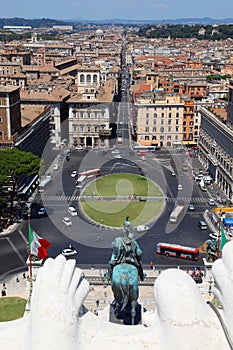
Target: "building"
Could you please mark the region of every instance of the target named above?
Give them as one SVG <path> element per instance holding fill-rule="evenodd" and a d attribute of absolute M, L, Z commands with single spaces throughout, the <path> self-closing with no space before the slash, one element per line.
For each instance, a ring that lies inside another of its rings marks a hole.
<path fill-rule="evenodd" d="M 212 177 L 214 181 L 230 200 L 233 201 L 233 129 L 227 126 L 225 122 L 213 113 L 205 108 L 201 107 L 200 109 L 201 117 L 201 123 L 199 145 L 199 158 L 204 167 Z M 231 114 L 231 106 L 229 109 L 229 114 Z M 230 104 L 232 104 L 232 100 Z"/>
<path fill-rule="evenodd" d="M 20 98 L 19 87 L 11 86 L 12 85 L 4 86 L 0 85 L 0 148 L 13 147 L 14 141 L 21 129 L 21 119 L 20 102 Z"/>

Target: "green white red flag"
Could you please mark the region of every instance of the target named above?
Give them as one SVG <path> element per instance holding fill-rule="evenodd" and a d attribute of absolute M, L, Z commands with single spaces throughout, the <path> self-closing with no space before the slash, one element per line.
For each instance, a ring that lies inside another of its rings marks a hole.
<path fill-rule="evenodd" d="M 45 239 L 41 237 L 34 231 L 30 225 L 29 226 L 29 237 L 30 251 L 31 255 L 32 255 L 36 256 L 41 259 L 45 259 L 48 257 L 47 248 L 51 246 L 51 243 Z"/>

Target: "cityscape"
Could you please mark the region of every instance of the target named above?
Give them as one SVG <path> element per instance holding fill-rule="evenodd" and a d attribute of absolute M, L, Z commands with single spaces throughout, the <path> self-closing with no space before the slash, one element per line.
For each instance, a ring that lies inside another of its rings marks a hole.
<path fill-rule="evenodd" d="M 153 23 L 104 23 L 88 21 L 37 20 L 20 20 L 12 22 L 0 20 L 0 138 L 0 246 L 0 280 L 2 284 L 29 269 L 29 261 L 32 251 L 29 232 L 48 242 L 43 259 L 50 257 L 54 259 L 60 254 L 68 260 L 75 259 L 75 264 L 86 272 L 90 284 L 95 286 L 104 283 L 104 275 L 109 267 L 115 240 L 122 235 L 127 224 L 131 225 L 133 236 L 142 251 L 141 264 L 147 276 L 140 279 L 139 288 L 151 288 L 162 272 L 171 268 L 186 271 L 209 298 L 213 296 L 211 266 L 222 257 L 223 246 L 231 244 L 233 232 L 233 34 L 231 23 Z M 33 251 L 34 261 L 39 257 L 38 251 Z"/>

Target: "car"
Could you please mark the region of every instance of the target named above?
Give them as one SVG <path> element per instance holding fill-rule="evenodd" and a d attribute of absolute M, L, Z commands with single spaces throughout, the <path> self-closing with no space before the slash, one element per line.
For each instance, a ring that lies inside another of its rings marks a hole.
<path fill-rule="evenodd" d="M 79 171 L 76 170 L 72 171 L 71 176 L 73 178 L 77 177 L 78 176 L 78 172 Z"/>
<path fill-rule="evenodd" d="M 67 249 L 63 249 L 61 254 L 66 257 L 74 256 L 77 255 L 77 251 L 75 249 L 71 248 L 65 248 Z"/>
<path fill-rule="evenodd" d="M 52 174 L 50 172 L 46 174 L 46 178 L 48 179 L 52 179 Z"/>
<path fill-rule="evenodd" d="M 215 203 L 214 199 L 210 198 L 207 200 L 208 205 L 213 206 L 215 205 Z"/>
<path fill-rule="evenodd" d="M 59 165 L 58 164 L 54 164 L 53 166 L 53 170 L 59 170 Z"/>
<path fill-rule="evenodd" d="M 41 207 L 38 212 L 38 215 L 45 215 L 46 213 L 46 211 L 44 207 Z"/>
<path fill-rule="evenodd" d="M 212 232 L 209 234 L 209 238 L 216 240 L 217 240 L 219 235 L 218 232 Z"/>
<path fill-rule="evenodd" d="M 69 217 L 64 217 L 62 220 L 63 224 L 67 227 L 68 227 L 72 226 L 72 222 Z"/>
<path fill-rule="evenodd" d="M 145 232 L 149 230 L 149 227 L 145 225 L 139 225 L 139 227 L 138 225 L 136 229 L 137 231 L 138 232 Z"/>
<path fill-rule="evenodd" d="M 182 190 L 183 188 L 181 184 L 179 184 L 178 187 L 178 191 Z"/>
<path fill-rule="evenodd" d="M 111 154 L 119 154 L 119 150 L 117 149 L 115 149 L 111 151 Z"/>
<path fill-rule="evenodd" d="M 120 154 L 117 154 L 113 157 L 116 159 L 121 159 L 122 158 Z"/>
<path fill-rule="evenodd" d="M 141 159 L 141 160 L 145 161 L 146 160 L 146 156 L 142 156 Z"/>
<path fill-rule="evenodd" d="M 202 220 L 198 222 L 198 225 L 201 230 L 207 230 L 208 227 L 207 226 L 206 222 Z"/>
<path fill-rule="evenodd" d="M 75 148 L 74 149 L 79 151 L 83 150 L 83 146 L 75 146 Z"/>
<path fill-rule="evenodd" d="M 194 205 L 190 203 L 188 207 L 189 212 L 190 211 L 194 211 L 195 209 Z"/>
<path fill-rule="evenodd" d="M 171 174 L 171 176 L 176 176 L 176 173 L 173 171 Z"/>
<path fill-rule="evenodd" d="M 68 213 L 72 216 L 77 216 L 77 211 L 74 207 L 70 206 L 68 209 Z"/>

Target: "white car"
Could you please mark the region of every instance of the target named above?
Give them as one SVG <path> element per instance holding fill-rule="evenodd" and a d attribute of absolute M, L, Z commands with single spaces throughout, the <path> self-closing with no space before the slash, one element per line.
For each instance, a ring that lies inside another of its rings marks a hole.
<path fill-rule="evenodd" d="M 145 225 L 141 225 L 137 226 L 137 230 L 136 228 L 137 232 L 145 232 L 149 230 L 149 227 Z"/>
<path fill-rule="evenodd" d="M 63 224 L 67 227 L 68 227 L 72 226 L 72 222 L 69 217 L 64 217 L 62 220 Z"/>
<path fill-rule="evenodd" d="M 46 211 L 44 207 L 41 207 L 38 212 L 38 215 L 45 215 L 46 213 Z"/>
<path fill-rule="evenodd" d="M 178 191 L 181 191 L 183 188 L 181 184 L 179 184 L 178 187 Z"/>
<path fill-rule="evenodd" d="M 79 171 L 75 170 L 71 173 L 71 177 L 74 178 L 78 176 L 78 172 Z"/>
<path fill-rule="evenodd" d="M 58 164 L 54 164 L 53 166 L 53 170 L 59 170 L 59 165 Z"/>
<path fill-rule="evenodd" d="M 79 151 L 83 150 L 83 146 L 75 146 L 75 150 L 81 150 Z"/>
<path fill-rule="evenodd" d="M 117 154 L 113 157 L 117 159 L 121 159 L 122 158 L 120 154 Z"/>
<path fill-rule="evenodd" d="M 218 240 L 218 236 L 219 236 L 218 232 L 211 232 L 209 235 L 210 238 L 216 240 Z"/>
<path fill-rule="evenodd" d="M 68 249 L 63 249 L 61 254 L 66 257 L 74 256 L 77 255 L 77 251 L 74 249 L 66 248 Z"/>
<path fill-rule="evenodd" d="M 77 210 L 73 207 L 72 206 L 68 208 L 68 213 L 72 216 L 77 216 Z"/>
<path fill-rule="evenodd" d="M 211 198 L 210 197 L 207 201 L 207 202 L 210 206 L 214 206 L 215 205 L 215 201 Z"/>

